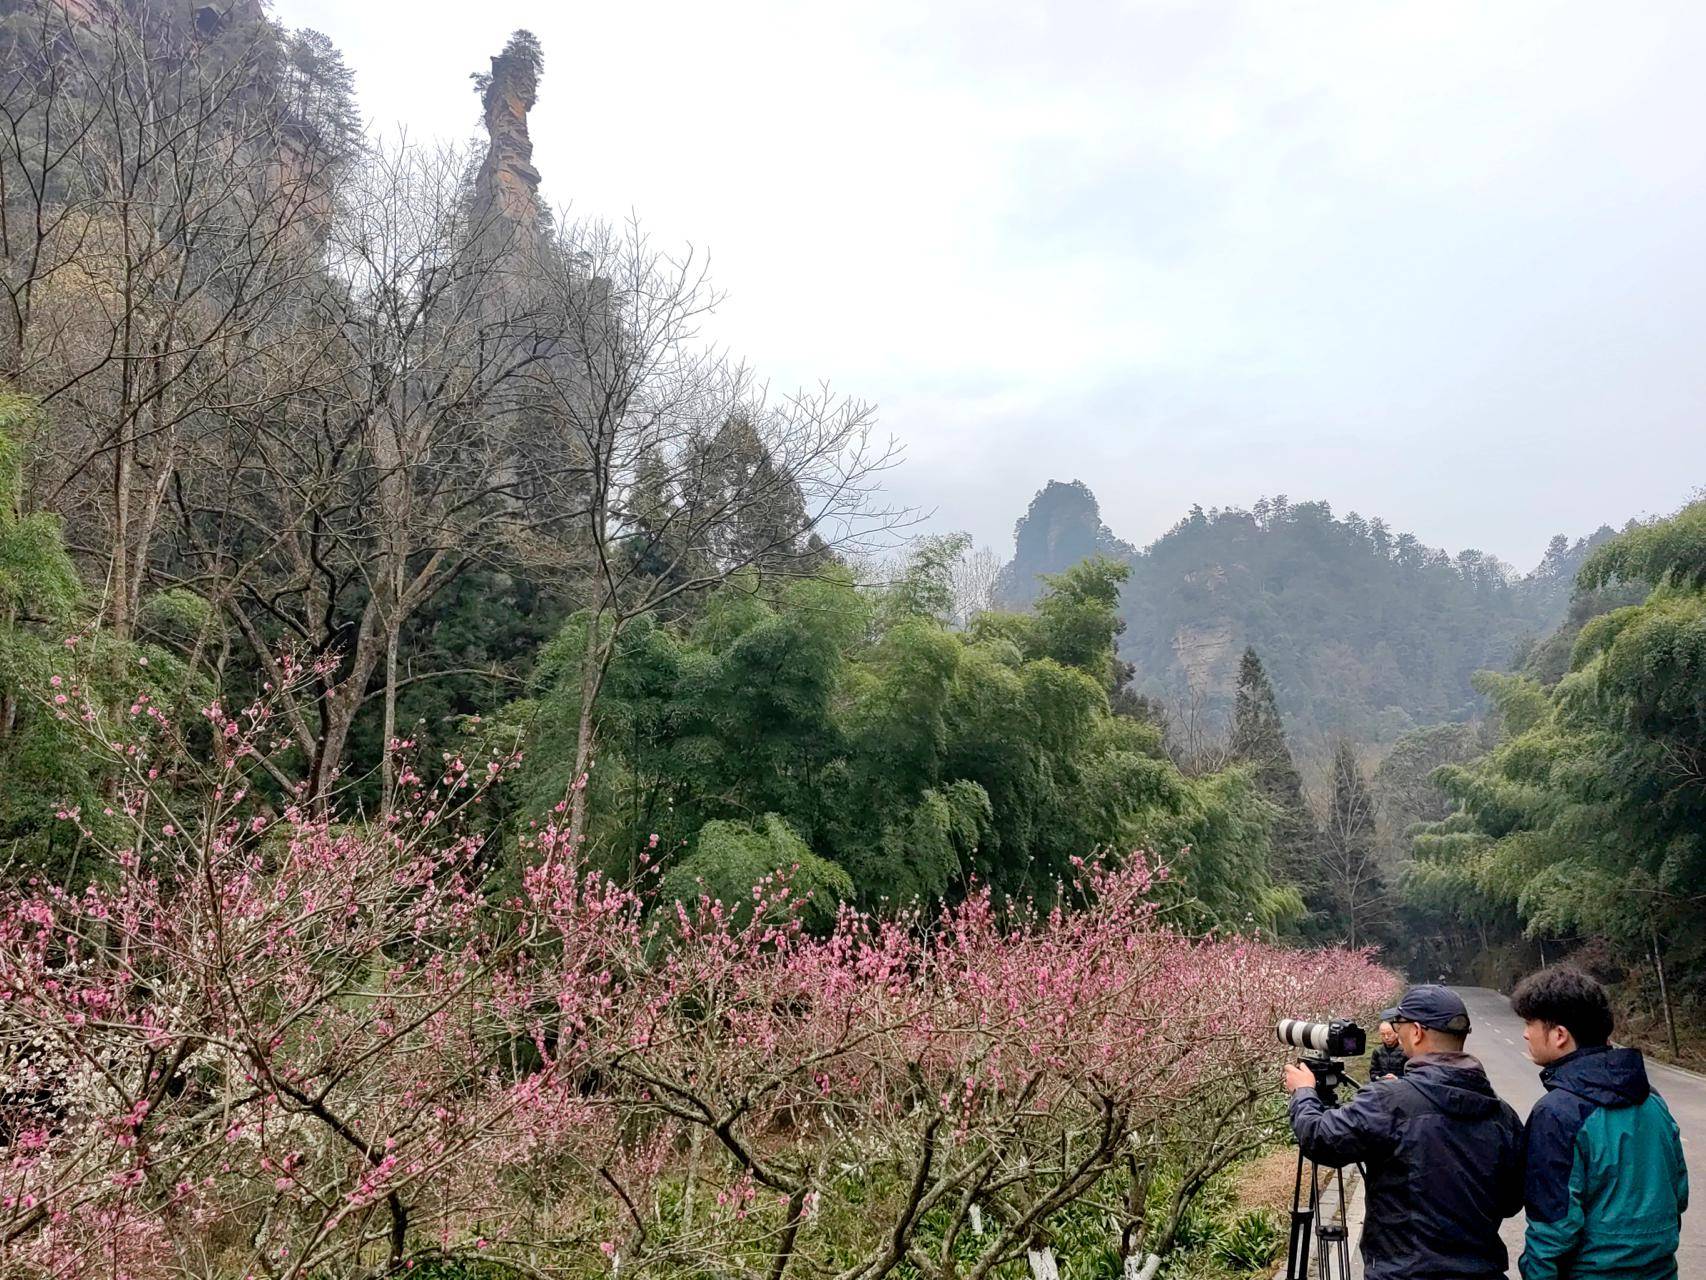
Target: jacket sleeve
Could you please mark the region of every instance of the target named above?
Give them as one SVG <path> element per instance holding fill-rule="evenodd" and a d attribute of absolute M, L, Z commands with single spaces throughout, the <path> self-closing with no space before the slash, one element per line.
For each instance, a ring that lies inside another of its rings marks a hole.
<path fill-rule="evenodd" d="M 1679 1215 L 1687 1211 L 1689 1199 L 1689 1178 L 1680 1139 L 1680 1134 L 1678 1130 L 1673 1136 L 1677 1173 L 1677 1199 Z"/>
<path fill-rule="evenodd" d="M 1361 1090 L 1348 1104 L 1331 1110 L 1324 1107 L 1313 1088 L 1298 1089 L 1292 1096 L 1290 1107 L 1291 1124 L 1301 1149 L 1309 1159 L 1333 1167 L 1387 1157 L 1394 1151 L 1396 1143 L 1394 1114 L 1385 1101 L 1386 1089 L 1373 1086 Z"/>
<path fill-rule="evenodd" d="M 1497 1191 L 1497 1208 L 1501 1218 L 1509 1218 L 1524 1210 L 1526 1202 L 1526 1172 L 1527 1160 L 1525 1127 L 1509 1104 L 1501 1104 L 1508 1127 L 1507 1136 L 1510 1144 Z"/>
<path fill-rule="evenodd" d="M 1371 1082 L 1390 1074 L 1403 1077 L 1406 1061 L 1400 1050 L 1389 1049 L 1383 1045 L 1374 1050 L 1371 1056 L 1370 1069 L 1369 1073 Z"/>
<path fill-rule="evenodd" d="M 1689 1193 L 1688 1173 L 1678 1125 L 1661 1097 L 1659 1101 L 1664 1110 L 1672 1158 L 1676 1172 L 1675 1179 L 1675 1191 L 1678 1215 L 1685 1213 L 1688 1207 Z"/>
<path fill-rule="evenodd" d="M 1583 1199 L 1587 1173 L 1586 1153 L 1580 1138 L 1580 1119 L 1560 1109 L 1537 1106 L 1529 1119 L 1527 1131 L 1526 1208 L 1528 1216 L 1524 1250 L 1518 1264 L 1523 1280 L 1555 1280 L 1568 1274 L 1568 1263 L 1580 1243 L 1585 1221 Z"/>

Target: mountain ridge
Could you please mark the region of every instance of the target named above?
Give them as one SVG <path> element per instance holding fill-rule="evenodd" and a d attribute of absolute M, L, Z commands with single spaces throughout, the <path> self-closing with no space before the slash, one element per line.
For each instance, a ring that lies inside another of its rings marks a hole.
<path fill-rule="evenodd" d="M 1339 519 L 1326 502 L 1291 502 L 1285 495 L 1259 499 L 1249 508 L 1193 508 L 1167 532 L 1142 549 L 1122 540 L 1103 522 L 1093 493 L 1082 481 L 1048 483 L 1015 525 L 1015 556 L 1002 568 L 996 595 L 1002 608 L 1026 608 L 1042 575 L 1056 573 L 1091 555 L 1109 555 L 1131 567 L 1120 606 L 1126 626 L 1119 655 L 1134 666 L 1133 690 L 1217 720 L 1230 711 L 1241 652 L 1254 646 L 1270 669 L 1282 711 L 1299 730 L 1385 743 L 1418 725 L 1470 718 L 1481 704 L 1469 680 L 1478 669 L 1510 667 L 1523 644 L 1552 632 L 1567 613 L 1576 570 L 1592 548 L 1614 534 L 1609 525 L 1576 540 L 1555 536 L 1540 564 L 1525 574 L 1477 549 L 1450 554 L 1353 512 Z"/>

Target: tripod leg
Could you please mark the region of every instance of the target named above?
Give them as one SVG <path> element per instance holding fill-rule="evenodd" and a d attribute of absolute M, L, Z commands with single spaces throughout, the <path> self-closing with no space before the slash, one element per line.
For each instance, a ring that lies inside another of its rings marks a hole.
<path fill-rule="evenodd" d="M 1343 1168 L 1332 1170 L 1330 1180 L 1336 1200 L 1330 1217 L 1326 1216 L 1326 1205 L 1319 1206 L 1316 1218 L 1316 1233 L 1319 1238 L 1318 1271 L 1320 1280 L 1347 1280 L 1349 1272 L 1348 1233 L 1348 1207 L 1346 1203 Z"/>
<path fill-rule="evenodd" d="M 1312 1161 L 1308 1165 L 1308 1189 L 1305 1193 L 1305 1156 L 1300 1148 L 1294 1182 L 1288 1248 L 1287 1280 L 1307 1280 L 1312 1228 L 1315 1215 L 1317 1184 L 1317 1168 Z"/>

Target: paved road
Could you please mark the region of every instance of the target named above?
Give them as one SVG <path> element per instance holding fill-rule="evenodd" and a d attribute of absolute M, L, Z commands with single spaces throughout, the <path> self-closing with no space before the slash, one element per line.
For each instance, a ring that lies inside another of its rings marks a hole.
<path fill-rule="evenodd" d="M 1706 1077 L 1648 1061 L 1650 1081 L 1664 1097 L 1680 1127 L 1697 1205 L 1684 1218 L 1678 1261 L 1681 1280 L 1706 1277 L 1706 1163 L 1701 1153 L 1706 1151 Z M 1528 1060 L 1522 1036 L 1522 1023 L 1511 1012 L 1507 998 L 1494 990 L 1456 987 L 1470 1009 L 1473 1027 L 1466 1049 L 1482 1061 L 1497 1092 L 1524 1117 L 1543 1092 L 1536 1067 Z M 1516 1276 L 1524 1229 L 1522 1214 L 1506 1223 L 1503 1232 L 1511 1257 L 1510 1276 Z M 1352 1266 L 1352 1280 L 1360 1280 L 1362 1270 L 1358 1256 Z"/>

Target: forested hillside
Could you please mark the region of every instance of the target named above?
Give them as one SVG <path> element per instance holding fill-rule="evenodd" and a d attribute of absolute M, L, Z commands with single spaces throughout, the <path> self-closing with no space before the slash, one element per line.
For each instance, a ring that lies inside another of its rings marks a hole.
<path fill-rule="evenodd" d="M 1016 527 L 1016 555 L 1001 574 L 1002 599 L 1022 604 L 1030 583 L 1090 553 L 1117 555 L 1132 567 L 1121 601 L 1121 656 L 1134 665 L 1133 688 L 1185 712 L 1221 722 L 1231 710 L 1240 656 L 1247 646 L 1259 651 L 1293 733 L 1318 740 L 1344 734 L 1368 742 L 1389 742 L 1413 727 L 1471 716 L 1480 704 L 1470 679 L 1478 669 L 1506 669 L 1564 618 L 1576 571 L 1592 548 L 1612 534 L 1608 527 L 1574 542 L 1558 535 L 1534 570 L 1520 575 L 1493 556 L 1471 549 L 1451 555 L 1354 512 L 1337 519 L 1326 503 L 1261 498 L 1248 510 L 1194 508 L 1165 535 L 1140 552 L 1125 546 L 1106 528 L 1088 488 L 1076 482 L 1045 486 Z"/>
<path fill-rule="evenodd" d="M 1413 859 L 1403 870 L 1404 899 L 1431 924 L 1417 928 L 1463 964 L 1522 939 L 1555 955 L 1576 951 L 1625 983 L 1630 1001 L 1662 1023 L 1662 1037 L 1678 1044 L 1677 1009 L 1698 1006 L 1706 978 L 1706 956 L 1700 924 L 1706 863 L 1706 503 L 1696 503 L 1673 517 L 1634 528 L 1596 550 L 1579 573 L 1579 611 L 1520 673 L 1484 673 L 1476 682 L 1496 709 L 1492 746 L 1442 767 L 1432 776 L 1444 808 L 1414 832 Z M 1567 648 L 1567 669 L 1559 674 L 1549 655 Z M 1504 962 L 1523 964 L 1520 951 Z"/>

